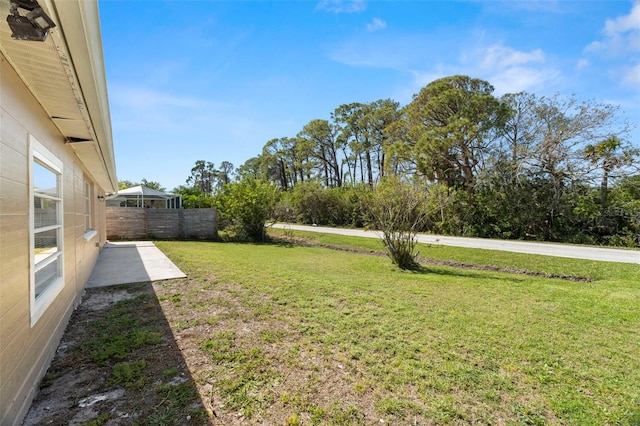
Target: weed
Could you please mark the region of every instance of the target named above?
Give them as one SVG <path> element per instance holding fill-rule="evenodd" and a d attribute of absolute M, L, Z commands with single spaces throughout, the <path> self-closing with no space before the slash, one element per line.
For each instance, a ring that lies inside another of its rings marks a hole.
<path fill-rule="evenodd" d="M 182 300 L 182 294 L 180 293 L 175 293 L 175 294 L 168 296 L 163 296 L 159 297 L 160 302 L 161 301 L 168 301 L 175 306 L 178 307 L 182 306 L 183 301 Z"/>
<path fill-rule="evenodd" d="M 96 418 L 86 422 L 83 423 L 79 426 L 100 426 L 105 425 L 108 421 L 112 419 L 112 414 L 110 413 L 102 413 Z"/>
<path fill-rule="evenodd" d="M 385 398 L 375 403 L 375 407 L 379 413 L 400 418 L 408 418 L 422 412 L 422 408 L 417 404 L 410 401 L 393 398 Z"/>
<path fill-rule="evenodd" d="M 157 393 L 163 397 L 163 401 L 169 401 L 169 405 L 177 407 L 184 407 L 191 402 L 198 399 L 198 395 L 190 382 L 187 382 L 174 385 L 158 385 L 156 388 Z"/>
<path fill-rule="evenodd" d="M 175 323 L 175 327 L 176 331 L 180 331 L 191 328 L 196 326 L 200 323 L 198 319 L 181 319 L 183 320 L 179 320 Z"/>
<path fill-rule="evenodd" d="M 53 384 L 54 381 L 59 377 L 59 373 L 53 369 L 49 369 L 43 378 L 40 385 L 42 388 L 47 387 Z"/>
<path fill-rule="evenodd" d="M 236 333 L 228 331 L 224 331 L 214 334 L 213 338 L 203 342 L 199 348 L 209 354 L 213 362 L 221 366 L 229 365 L 233 368 L 226 370 L 226 377 L 222 378 L 216 382 L 216 386 L 226 401 L 227 406 L 234 410 L 241 410 L 246 417 L 251 417 L 258 408 L 271 404 L 274 398 L 270 391 L 270 385 L 279 379 L 279 375 L 270 367 L 263 350 L 256 347 L 248 347 L 237 341 Z"/>
<path fill-rule="evenodd" d="M 325 417 L 325 410 L 321 407 L 314 404 L 310 404 L 307 408 L 307 413 L 308 411 L 311 416 L 311 423 L 314 424 L 321 424 Z"/>
<path fill-rule="evenodd" d="M 349 406 L 345 408 L 339 404 L 335 404 L 328 413 L 329 417 L 331 423 L 337 425 L 342 425 L 347 426 L 351 425 L 364 424 L 364 415 L 354 406 Z"/>
<path fill-rule="evenodd" d="M 82 345 L 81 349 L 95 362 L 102 364 L 109 360 L 123 360 L 133 351 L 146 344 L 158 344 L 161 340 L 161 332 L 142 327 L 139 320 L 128 314 L 128 309 L 135 309 L 135 304 L 123 303 L 128 301 L 120 301 L 113 310 L 108 313 L 103 320 L 98 320 L 89 324 L 91 332 L 88 341 Z"/>
<path fill-rule="evenodd" d="M 145 383 L 144 371 L 147 365 L 146 361 L 135 361 L 133 362 L 122 362 L 114 365 L 111 378 L 107 382 L 107 386 L 110 386 L 122 384 L 128 389 L 134 390 L 142 388 Z"/>
<path fill-rule="evenodd" d="M 179 418 L 177 412 L 171 407 L 162 407 L 158 409 L 145 420 L 145 425 L 154 426 L 164 426 L 173 425 L 177 426 L 183 424 L 184 419 Z"/>
<path fill-rule="evenodd" d="M 132 306 L 139 307 L 140 304 L 148 300 L 149 299 L 149 295 L 144 293 L 134 296 L 136 297 L 124 299 L 117 302 L 116 301 L 115 307 L 116 309 L 121 308 L 130 307 Z"/>
<path fill-rule="evenodd" d="M 264 330 L 260 332 L 260 336 L 262 340 L 266 343 L 277 343 L 281 341 L 286 336 L 286 332 L 285 332 L 281 330 Z"/>
<path fill-rule="evenodd" d="M 512 408 L 512 410 L 517 419 L 519 423 L 524 425 L 541 426 L 548 424 L 544 414 L 544 410 L 540 409 L 534 409 L 530 407 L 525 406 L 521 404 L 517 403 Z"/>
<path fill-rule="evenodd" d="M 296 426 L 301 424 L 301 420 L 299 415 L 297 414 L 293 414 L 289 416 L 288 416 L 286 420 L 286 424 L 289 426 Z"/>
<path fill-rule="evenodd" d="M 162 375 L 164 379 L 167 379 L 177 375 L 178 372 L 176 368 L 174 367 L 171 368 L 164 371 L 163 371 Z"/>

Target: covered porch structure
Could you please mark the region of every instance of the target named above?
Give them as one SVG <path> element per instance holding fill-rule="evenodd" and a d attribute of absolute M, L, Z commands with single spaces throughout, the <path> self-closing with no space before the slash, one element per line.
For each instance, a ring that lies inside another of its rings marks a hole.
<path fill-rule="evenodd" d="M 182 208 L 182 203 L 181 194 L 166 193 L 152 189 L 142 185 L 132 187 L 118 191 L 117 195 L 107 200 L 107 207 L 136 207 L 159 208 L 164 208 L 173 209 Z"/>

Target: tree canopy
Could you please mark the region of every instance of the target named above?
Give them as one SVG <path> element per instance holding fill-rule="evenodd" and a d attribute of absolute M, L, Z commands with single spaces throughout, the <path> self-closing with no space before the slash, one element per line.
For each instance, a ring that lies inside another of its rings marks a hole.
<path fill-rule="evenodd" d="M 342 104 L 331 111 L 329 119 L 313 118 L 296 133 L 267 140 L 262 151 L 237 168 L 224 160 L 218 168 L 210 161 L 198 160 L 181 191 L 184 200 L 191 196 L 192 206 L 203 206 L 230 182 L 256 179 L 271 183 L 283 193 L 276 210 L 289 219 L 344 225 L 362 224 L 361 216 L 368 191 L 375 190 L 384 177 L 395 176 L 432 194 L 430 214 L 423 223 L 424 230 L 461 235 L 631 245 L 635 245 L 640 235 L 640 219 L 632 211 L 640 201 L 633 189 L 638 172 L 639 143 L 628 140 L 630 126 L 622 117 L 618 107 L 593 100 L 580 100 L 574 95 L 539 96 L 533 93 L 521 92 L 495 97 L 493 85 L 486 81 L 461 74 L 438 79 L 426 85 L 404 107 L 390 99 Z"/>

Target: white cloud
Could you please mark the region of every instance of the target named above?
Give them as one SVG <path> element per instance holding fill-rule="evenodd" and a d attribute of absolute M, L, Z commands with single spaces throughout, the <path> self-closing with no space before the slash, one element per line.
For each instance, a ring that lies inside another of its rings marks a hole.
<path fill-rule="evenodd" d="M 584 58 L 581 58 L 581 59 L 577 61 L 575 68 L 578 71 L 588 68 L 591 64 L 590 61 Z"/>
<path fill-rule="evenodd" d="M 545 61 L 544 53 L 539 49 L 529 52 L 522 52 L 500 45 L 494 45 L 487 48 L 483 54 L 484 57 L 481 64 L 482 68 L 502 68 L 526 64 L 532 62 L 537 63 L 541 63 Z"/>
<path fill-rule="evenodd" d="M 199 99 L 186 96 L 177 96 L 167 93 L 144 87 L 124 86 L 112 85 L 109 90 L 111 102 L 118 105 L 134 109 L 151 109 L 160 107 L 179 108 L 201 108 L 210 104 L 209 102 Z"/>
<path fill-rule="evenodd" d="M 640 87 L 640 64 L 637 53 L 640 52 L 640 1 L 636 0 L 629 14 L 606 20 L 602 29 L 603 39 L 594 41 L 585 47 L 585 52 L 598 55 L 606 61 L 603 67 L 614 80 L 619 84 L 630 87 L 636 90 Z"/>
<path fill-rule="evenodd" d="M 510 11 L 541 12 L 562 13 L 566 10 L 566 6 L 561 0 L 526 0 L 522 1 L 506 0 L 500 1 L 479 1 L 485 8 L 493 13 L 505 13 L 505 11 Z"/>
<path fill-rule="evenodd" d="M 621 55 L 631 52 L 640 51 L 640 1 L 636 1 L 628 15 L 620 16 L 614 19 L 606 19 L 602 32 L 604 36 L 604 40 L 597 40 L 589 44 L 586 48 L 587 51 L 596 52 L 602 52 L 610 56 Z"/>
<path fill-rule="evenodd" d="M 419 35 L 392 35 L 385 32 L 383 37 L 362 37 L 352 40 L 334 48 L 329 53 L 331 59 L 349 66 L 387 69 L 391 69 L 411 75 L 411 82 L 403 87 L 395 89 L 394 96 L 402 102 L 410 101 L 412 95 L 434 80 L 442 77 L 459 74 L 486 80 L 494 86 L 496 95 L 526 91 L 535 92 L 555 87 L 561 78 L 561 73 L 553 63 L 549 64 L 546 53 L 539 48 L 526 51 L 513 48 L 500 43 L 485 45 L 478 44 L 475 37 L 476 48 L 467 47 L 470 43 L 467 38 L 459 39 L 445 48 L 434 41 L 441 37 L 427 37 Z M 456 60 L 450 52 L 461 51 Z M 422 46 L 421 50 L 414 47 Z"/>
<path fill-rule="evenodd" d="M 423 63 L 426 54 L 433 43 L 426 37 L 409 35 L 388 35 L 384 33 L 373 33 L 365 36 L 361 35 L 329 48 L 327 53 L 331 60 L 350 66 L 357 67 L 392 69 L 403 71 L 407 71 L 412 68 L 411 64 Z M 423 49 L 416 49 L 415 46 L 423 46 Z"/>
<path fill-rule="evenodd" d="M 366 27 L 368 32 L 373 32 L 386 28 L 386 22 L 378 18 L 373 18 L 372 22 L 368 23 Z"/>
<path fill-rule="evenodd" d="M 514 93 L 522 91 L 533 91 L 541 88 L 558 78 L 560 74 L 552 65 L 547 64 L 546 56 L 542 50 L 538 48 L 528 52 L 517 50 L 502 44 L 494 44 L 487 47 L 480 47 L 464 53 L 461 62 L 464 66 L 464 73 L 471 76 L 477 76 L 490 82 L 494 87 L 497 95 L 508 93 Z"/>
<path fill-rule="evenodd" d="M 366 8 L 366 4 L 364 0 L 322 0 L 317 4 L 316 9 L 334 13 L 356 13 L 364 11 Z"/>
<path fill-rule="evenodd" d="M 536 92 L 543 88 L 553 87 L 560 76 L 560 72 L 553 67 L 543 67 L 539 68 L 522 66 L 513 66 L 504 68 L 482 69 L 470 65 L 450 64 L 438 64 L 429 71 L 412 71 L 411 74 L 413 79 L 411 85 L 401 91 L 397 92 L 398 100 L 405 102 L 410 101 L 413 94 L 417 93 L 425 86 L 437 79 L 453 75 L 467 75 L 473 78 L 480 78 L 487 81 L 494 87 L 496 97 L 508 93 L 515 93 L 523 91 Z"/>
<path fill-rule="evenodd" d="M 111 84 L 109 90 L 112 120 L 114 127 L 127 132 L 134 132 L 159 133 L 165 136 L 171 134 L 191 134 L 205 123 L 211 121 L 213 116 L 217 118 L 224 116 L 228 120 L 233 113 L 238 111 L 241 106 L 185 95 L 176 95 L 167 90 L 167 91 L 141 86 Z"/>
<path fill-rule="evenodd" d="M 634 66 L 622 68 L 622 82 L 627 85 L 634 87 L 640 87 L 640 63 Z"/>
<path fill-rule="evenodd" d="M 508 93 L 515 93 L 523 91 L 531 91 L 544 86 L 549 82 L 558 78 L 560 74 L 558 71 L 551 68 L 538 69 L 525 67 L 511 67 L 504 70 L 499 71 L 488 77 L 488 81 L 494 86 L 497 95 L 502 95 Z"/>
<path fill-rule="evenodd" d="M 614 19 L 606 19 L 604 30 L 605 35 L 611 37 L 623 33 L 636 31 L 640 31 L 640 2 L 636 1 L 629 15 L 621 16 Z"/>

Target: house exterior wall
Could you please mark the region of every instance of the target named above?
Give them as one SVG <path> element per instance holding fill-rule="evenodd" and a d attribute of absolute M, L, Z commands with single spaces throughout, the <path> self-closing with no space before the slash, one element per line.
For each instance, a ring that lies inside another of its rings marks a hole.
<path fill-rule="evenodd" d="M 105 191 L 94 183 L 90 171 L 84 169 L 71 147 L 64 143 L 65 139 L 0 52 L 0 425 L 19 424 L 29 407 L 40 380 L 45 373 L 73 309 L 79 302 L 84 288 L 106 238 L 105 217 L 105 202 L 98 202 L 97 196 Z M 63 241 L 64 287 L 36 322 L 32 324 L 30 284 L 30 260 L 32 255 L 30 245 L 30 138 L 35 138 L 62 162 L 63 226 Z M 89 182 L 92 189 L 91 211 L 96 232 L 89 240 L 85 231 L 83 190 L 85 181 Z"/>

